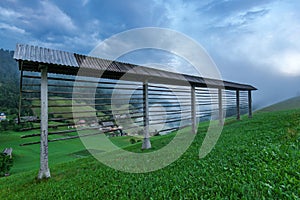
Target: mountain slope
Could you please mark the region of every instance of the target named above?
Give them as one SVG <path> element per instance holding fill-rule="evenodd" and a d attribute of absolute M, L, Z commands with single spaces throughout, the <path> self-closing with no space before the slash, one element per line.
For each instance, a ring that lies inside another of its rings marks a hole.
<path fill-rule="evenodd" d="M 268 112 L 271 111 L 275 111 L 286 110 L 299 109 L 300 107 L 300 96 L 296 96 L 298 97 L 294 97 L 283 101 L 272 105 L 264 108 L 259 111 L 262 111 Z"/>

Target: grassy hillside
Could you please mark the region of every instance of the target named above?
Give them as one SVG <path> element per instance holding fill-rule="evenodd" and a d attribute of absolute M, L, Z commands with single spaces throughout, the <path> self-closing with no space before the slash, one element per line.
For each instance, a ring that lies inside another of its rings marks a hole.
<path fill-rule="evenodd" d="M 30 170 L 39 168 L 39 156 L 40 146 L 38 145 L 24 146 L 22 147 L 18 145 L 24 142 L 24 141 L 28 142 L 33 141 L 38 141 L 39 138 L 22 139 L 19 137 L 25 133 L 23 132 L 4 131 L 6 132 L 1 132 L 0 137 L 0 151 L 7 147 L 12 147 L 13 149 L 14 161 L 14 165 L 11 171 L 11 174 L 14 174 Z M 83 150 L 85 149 L 80 140 L 73 140 L 66 143 L 60 142 L 50 143 L 49 153 L 50 167 L 58 163 L 70 161 L 75 159 L 77 155 L 72 155 L 77 151 Z M 38 130 L 35 132 L 39 132 Z"/>
<path fill-rule="evenodd" d="M 20 146 L 21 143 L 23 143 L 39 141 L 39 137 L 30 138 L 22 139 L 19 137 L 22 135 L 26 135 L 30 134 L 39 133 L 39 130 L 32 130 L 34 131 L 19 132 L 9 131 L 5 131 L 0 133 L 0 151 L 6 148 L 11 147 L 13 148 L 14 164 L 11 170 L 12 175 L 26 171 L 34 170 L 39 168 L 39 164 L 40 148 L 39 144 L 27 146 Z M 80 139 L 74 139 L 67 141 L 61 141 L 49 143 L 49 163 L 51 167 L 59 163 L 68 162 L 80 158 L 85 157 L 90 155 L 82 143 Z M 111 137 L 110 140 L 116 145 L 120 147 L 125 147 L 131 145 L 130 139 L 136 139 L 131 136 L 126 137 Z M 59 138 L 67 136 L 65 133 L 60 135 L 53 135 L 49 136 L 49 139 Z M 141 146 L 141 142 L 137 143 Z M 73 135 L 75 133 L 70 133 Z"/>
<path fill-rule="evenodd" d="M 300 199 L 300 140 L 299 136 L 300 128 L 300 109 L 291 111 L 263 112 L 255 113 L 252 120 L 243 117 L 241 121 L 228 120 L 220 138 L 217 144 L 211 153 L 203 159 L 199 159 L 198 150 L 202 143 L 207 126 L 201 126 L 193 143 L 180 159 L 163 169 L 154 172 L 141 174 L 130 174 L 114 170 L 100 163 L 92 157 L 83 158 L 67 163 L 51 166 L 52 178 L 45 181 L 39 181 L 35 180 L 38 170 L 21 173 L 0 179 L 0 199 L 168 199 L 182 199 L 186 198 L 197 199 Z M 163 137 L 152 142 L 153 146 L 157 148 L 170 141 L 171 137 Z M 131 150 L 138 151 L 140 144 L 127 147 Z M 67 141 L 62 145 L 67 145 Z"/>
<path fill-rule="evenodd" d="M 270 112 L 271 111 L 289 110 L 296 109 L 300 108 L 300 96 L 292 98 L 286 100 L 272 105 L 262 109 L 260 111 Z"/>

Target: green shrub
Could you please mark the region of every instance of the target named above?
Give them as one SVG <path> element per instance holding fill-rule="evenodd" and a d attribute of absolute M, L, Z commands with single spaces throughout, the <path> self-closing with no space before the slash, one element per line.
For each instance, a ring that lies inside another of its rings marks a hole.
<path fill-rule="evenodd" d="M 1 128 L 1 129 L 5 131 L 8 130 L 9 126 L 9 121 L 8 120 L 4 120 L 0 122 Z"/>
<path fill-rule="evenodd" d="M 9 174 L 9 172 L 13 164 L 13 159 L 6 155 L 2 153 L 0 155 L 0 177 L 5 176 L 7 174 Z"/>
<path fill-rule="evenodd" d="M 133 138 L 131 138 L 130 141 L 131 144 L 135 144 L 136 142 L 137 141 Z"/>
<path fill-rule="evenodd" d="M 25 126 L 21 123 L 19 124 L 15 123 L 13 127 L 13 130 L 16 131 L 21 131 L 24 127 Z"/>

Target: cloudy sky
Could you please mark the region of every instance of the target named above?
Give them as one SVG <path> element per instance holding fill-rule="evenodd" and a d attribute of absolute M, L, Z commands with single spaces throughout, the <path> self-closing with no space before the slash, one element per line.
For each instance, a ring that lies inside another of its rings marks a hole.
<path fill-rule="evenodd" d="M 25 43 L 84 54 L 88 54 L 99 43 L 117 33 L 135 28 L 152 27 L 158 27 L 171 29 L 180 32 L 193 39 L 204 47 L 216 64 L 224 80 L 227 80 L 255 85 L 259 90 L 254 93 L 254 106 L 260 107 L 300 94 L 300 11 L 300 1 L 294 0 L 179 0 L 166 1 L 160 0 L 75 0 L 71 1 L 57 0 L 48 1 L 38 0 L 0 0 L 0 48 L 13 50 L 16 43 Z"/>

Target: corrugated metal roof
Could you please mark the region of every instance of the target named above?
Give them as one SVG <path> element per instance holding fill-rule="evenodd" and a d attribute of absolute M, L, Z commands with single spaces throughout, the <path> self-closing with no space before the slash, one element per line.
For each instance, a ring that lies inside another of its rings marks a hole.
<path fill-rule="evenodd" d="M 89 70 L 91 71 L 84 74 L 87 76 L 91 76 L 98 71 L 105 72 L 105 78 L 117 79 L 123 76 L 125 73 L 131 76 L 132 79 L 141 80 L 146 78 L 158 83 L 167 82 L 174 82 L 174 84 L 188 82 L 198 86 L 217 87 L 225 87 L 226 89 L 241 90 L 256 90 L 256 88 L 250 85 L 242 84 L 231 82 L 183 74 L 170 72 L 153 68 L 135 65 L 129 63 L 125 63 L 92 57 L 56 50 L 29 45 L 17 44 L 13 58 L 19 61 L 23 61 L 23 70 L 34 71 L 39 71 L 38 64 L 47 64 L 52 67 L 48 68 L 49 72 L 63 74 L 76 75 L 79 69 Z"/>
<path fill-rule="evenodd" d="M 47 64 L 53 64 L 67 66 L 75 67 L 79 67 L 75 57 L 73 53 L 72 53 L 56 50 L 34 46 L 29 45 L 17 44 L 16 49 L 14 55 L 14 59 L 18 60 L 29 61 L 37 62 Z"/>

